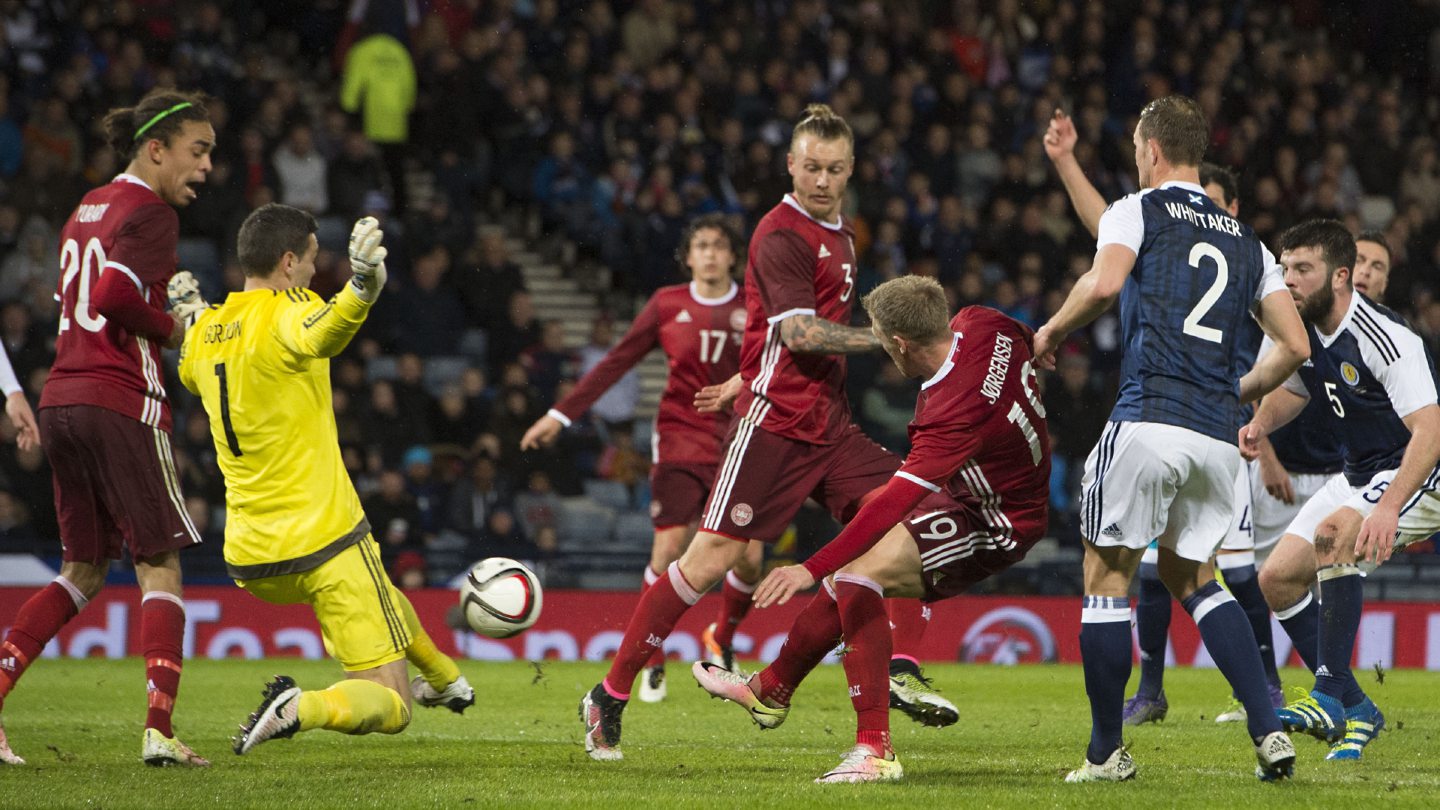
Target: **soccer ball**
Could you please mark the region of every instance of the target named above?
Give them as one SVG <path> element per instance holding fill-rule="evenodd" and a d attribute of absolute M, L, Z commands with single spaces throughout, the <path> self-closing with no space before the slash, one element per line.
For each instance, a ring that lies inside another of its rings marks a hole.
<path fill-rule="evenodd" d="M 540 616 L 543 600 L 541 587 L 535 574 L 524 565 L 512 559 L 493 556 L 479 562 L 469 572 L 460 588 L 460 606 L 467 624 L 477 633 L 492 638 L 505 638 L 516 635 L 532 626 Z"/>

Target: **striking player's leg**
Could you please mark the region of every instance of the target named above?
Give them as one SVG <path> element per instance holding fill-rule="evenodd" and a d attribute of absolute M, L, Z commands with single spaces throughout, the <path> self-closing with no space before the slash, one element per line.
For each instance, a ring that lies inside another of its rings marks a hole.
<path fill-rule="evenodd" d="M 21 606 L 0 646 L 0 712 L 6 698 L 30 664 L 37 658 L 49 642 L 70 619 L 74 618 L 103 587 L 105 568 L 91 563 L 69 561 L 62 563 L 61 574 L 44 588 L 34 594 Z M 23 764 L 23 760 L 10 749 L 3 725 L 0 721 L 0 764 Z"/>
<path fill-rule="evenodd" d="M 636 677 L 656 650 L 660 648 L 678 621 L 742 556 L 745 546 L 733 538 L 701 530 L 682 557 L 667 569 L 666 575 L 645 591 L 632 616 L 618 651 L 605 678 L 584 696 L 579 710 L 586 729 L 586 750 L 596 760 L 617 760 L 623 757 L 619 749 L 621 717 Z"/>
<path fill-rule="evenodd" d="M 184 604 L 181 593 L 181 573 L 178 551 L 169 551 L 134 563 L 141 592 L 141 634 L 146 678 L 148 707 L 142 745 L 142 757 L 147 765 L 160 766 L 177 764 L 204 767 L 211 763 L 197 755 L 178 739 L 172 728 L 172 715 L 179 688 L 183 664 L 183 640 L 186 621 Z"/>
<path fill-rule="evenodd" d="M 955 723 L 959 717 L 958 709 L 935 688 L 929 678 L 924 675 L 919 665 L 920 647 L 931 616 L 931 606 L 918 599 L 906 598 L 887 598 L 887 609 L 891 629 L 893 649 L 889 666 L 890 682 L 890 708 L 902 711 L 915 722 L 934 727 L 944 727 Z"/>
<path fill-rule="evenodd" d="M 837 448 L 805 444 L 768 433 L 745 416 L 733 421 L 724 459 L 707 502 L 700 529 L 681 558 L 667 569 L 666 575 L 645 591 L 636 607 L 606 678 L 583 697 L 580 708 L 588 753 L 596 760 L 622 759 L 619 747 L 621 717 L 637 674 L 672 631 L 679 619 L 742 558 L 749 538 L 767 541 L 779 537 L 807 496 L 814 492 L 833 466 Z"/>
<path fill-rule="evenodd" d="M 795 689 L 841 640 L 841 621 L 833 583 L 828 580 L 822 581 L 820 589 L 796 618 L 775 660 L 768 666 L 748 677 L 706 661 L 697 662 L 691 669 L 699 685 L 713 696 L 734 702 L 741 706 L 761 729 L 777 728 L 787 716 Z"/>
<path fill-rule="evenodd" d="M 893 646 L 884 595 L 917 598 L 925 593 L 920 579 L 921 563 L 918 546 L 904 525 L 893 528 L 880 542 L 833 577 L 847 652 L 842 659 L 857 720 L 856 744 L 837 767 L 817 779 L 820 783 L 899 780 L 904 773 L 893 751 L 889 726 L 889 689 L 888 667 Z"/>
<path fill-rule="evenodd" d="M 931 617 L 931 607 L 918 599 L 902 598 L 887 598 L 886 605 L 892 632 L 892 654 L 890 668 L 892 676 L 902 672 L 919 673 L 920 648 Z"/>
<path fill-rule="evenodd" d="M 709 625 L 701 636 L 711 662 L 728 669 L 735 669 L 733 643 L 735 632 L 751 608 L 753 594 L 762 572 L 764 544 L 757 541 L 751 541 L 737 565 L 726 574 L 722 586 L 722 599 L 716 621 Z"/>
<path fill-rule="evenodd" d="M 396 589 L 393 593 L 395 604 L 399 607 L 411 640 L 405 649 L 406 660 L 421 672 L 409 682 L 408 694 L 420 705 L 429 708 L 443 706 L 460 715 L 475 702 L 474 690 L 460 671 L 454 660 L 439 650 L 421 624 L 413 606 L 402 591 Z"/>
<path fill-rule="evenodd" d="M 1158 550 L 1153 543 L 1144 553 L 1139 570 L 1139 592 L 1135 612 L 1135 626 L 1140 654 L 1140 679 L 1136 693 L 1124 703 L 1123 714 L 1124 725 L 1131 726 L 1164 720 L 1168 712 L 1168 702 L 1164 693 L 1163 682 L 1171 612 L 1172 597 L 1160 579 L 1157 566 Z"/>
<path fill-rule="evenodd" d="M 278 676 L 264 688 L 262 703 L 242 726 L 232 745 L 237 754 L 245 754 L 264 741 L 290 737 L 298 732 L 321 728 L 351 734 L 402 732 L 410 720 L 410 691 L 405 657 L 413 642 L 398 592 L 380 567 L 378 545 L 368 536 L 316 568 L 304 572 L 237 582 L 260 599 L 277 604 L 310 603 L 320 624 L 326 647 L 346 671 L 347 679 L 322 690 L 301 690 L 290 677 Z"/>

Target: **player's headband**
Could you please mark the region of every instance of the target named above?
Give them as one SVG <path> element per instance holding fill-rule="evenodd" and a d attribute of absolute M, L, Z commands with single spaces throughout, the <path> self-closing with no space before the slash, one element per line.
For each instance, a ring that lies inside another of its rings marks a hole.
<path fill-rule="evenodd" d="M 134 141 L 139 141 L 142 135 L 163 119 L 176 112 L 194 106 L 193 102 L 182 102 L 171 107 L 155 115 L 146 123 L 137 130 L 134 136 Z"/>

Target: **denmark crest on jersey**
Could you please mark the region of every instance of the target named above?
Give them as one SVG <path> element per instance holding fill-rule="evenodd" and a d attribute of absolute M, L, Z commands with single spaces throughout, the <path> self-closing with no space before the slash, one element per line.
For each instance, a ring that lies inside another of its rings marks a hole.
<path fill-rule="evenodd" d="M 729 323 L 732 330 L 742 333 L 745 327 L 747 318 L 745 309 L 737 308 L 732 310 L 729 316 Z"/>
<path fill-rule="evenodd" d="M 732 521 L 736 526 L 743 527 L 749 524 L 753 518 L 753 510 L 747 503 L 736 504 L 732 509 L 730 516 Z"/>
<path fill-rule="evenodd" d="M 1343 381 L 1349 386 L 1354 387 L 1358 385 L 1360 379 L 1357 368 L 1347 361 L 1341 363 L 1340 370 Z"/>

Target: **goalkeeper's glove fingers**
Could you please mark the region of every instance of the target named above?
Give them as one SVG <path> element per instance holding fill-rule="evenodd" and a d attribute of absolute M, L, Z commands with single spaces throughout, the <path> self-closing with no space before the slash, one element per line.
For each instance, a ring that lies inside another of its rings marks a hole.
<path fill-rule="evenodd" d="M 350 237 L 349 256 L 353 274 L 351 281 L 358 296 L 369 303 L 375 301 L 388 278 L 384 262 L 388 252 L 381 244 L 383 233 L 374 217 L 364 217 L 356 222 Z"/>
<path fill-rule="evenodd" d="M 167 297 L 172 312 L 188 326 L 193 325 L 198 316 L 209 306 L 200 293 L 198 283 L 190 271 L 180 271 L 173 276 L 167 286 Z"/>

